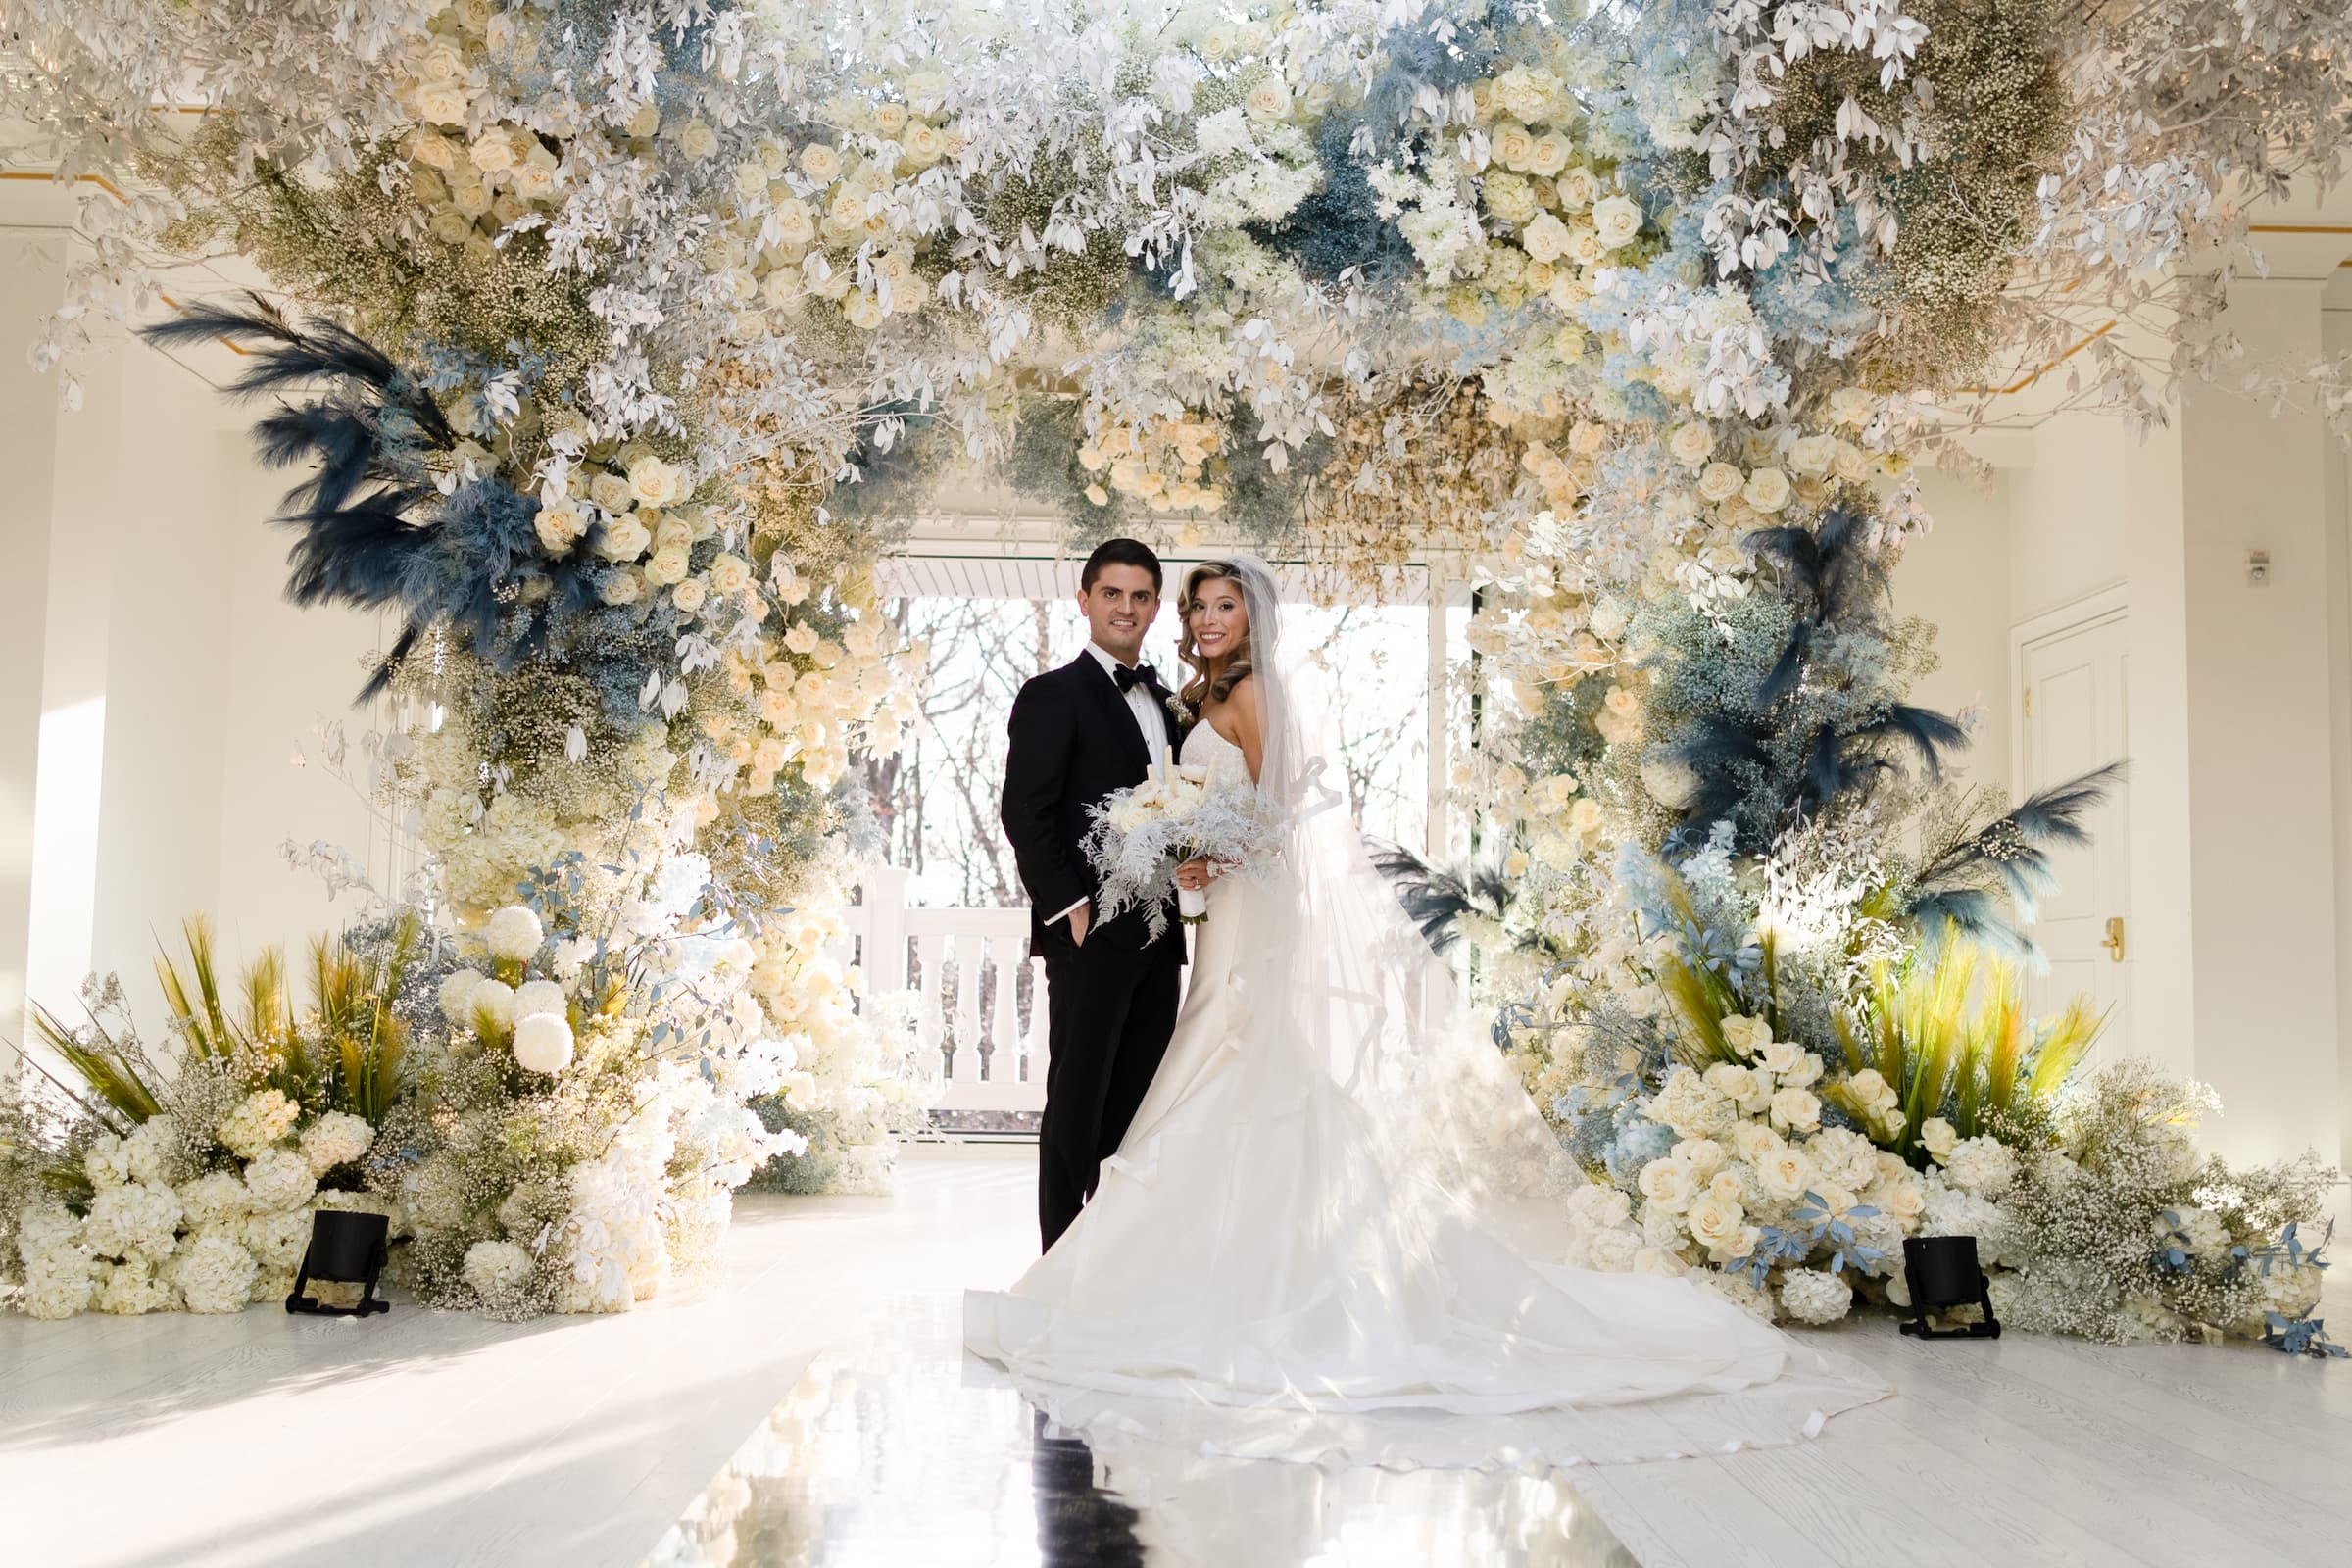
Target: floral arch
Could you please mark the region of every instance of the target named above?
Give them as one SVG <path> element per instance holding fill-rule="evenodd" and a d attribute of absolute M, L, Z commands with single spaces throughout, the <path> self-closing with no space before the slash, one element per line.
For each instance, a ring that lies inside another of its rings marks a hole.
<path fill-rule="evenodd" d="M 1435 937 L 1477 942 L 1498 1037 L 1594 1174 L 1595 1265 L 1694 1269 L 1761 1309 L 1819 1319 L 1886 1294 L 1893 1242 L 1924 1224 L 2006 1236 L 2014 1310 L 2028 1322 L 2110 1335 L 2297 1317 L 2314 1271 L 2287 1223 L 2313 1208 L 2314 1171 L 2252 1172 L 2204 1204 L 2161 1083 L 2126 1074 L 2058 1100 L 2084 1018 L 2029 1027 L 2001 978 L 1972 1005 L 1965 956 L 2008 944 L 2048 844 L 2076 830 L 2082 792 L 1971 813 L 1935 783 L 1958 728 L 1903 699 L 1929 633 L 1887 618 L 1878 587 L 1922 516 L 1913 466 L 1950 460 L 1992 388 L 2073 354 L 2082 392 L 2140 417 L 2231 354 L 2215 317 L 2244 229 L 2243 185 L 2335 174 L 2348 24 L 2319 8 L 1824 0 L 1561 8 L 1494 3 L 848 5 L 304 0 L 261 12 L 27 0 L 7 90 L 66 176 L 89 173 L 91 260 L 34 352 L 64 370 L 110 318 L 164 342 L 234 341 L 266 460 L 291 466 L 292 592 L 402 617 L 373 687 L 439 720 L 396 737 L 389 790 L 430 851 L 425 882 L 323 946 L 309 1005 L 265 975 L 245 1012 L 191 1004 L 168 1085 L 110 1017 L 54 1033 L 100 1092 L 39 1131 L 62 1200 L 14 1169 L 6 1223 L 31 1310 L 226 1308 L 283 1284 L 306 1204 L 371 1201 L 397 1210 L 425 1298 L 505 1313 L 623 1308 L 714 1245 L 733 1190 L 763 1161 L 881 1116 L 875 1017 L 826 948 L 844 893 L 849 757 L 895 744 L 924 660 L 876 614 L 875 564 L 950 475 L 988 474 L 1087 538 L 1242 539 L 1348 578 L 1437 550 L 1479 583 L 1490 868 L 1408 871 Z M 2072 1273 L 2052 1264 L 2072 1212 L 2102 1203 L 2139 1223 L 2193 1207 L 2153 1267 L 2143 1239 Z M 155 308 L 162 279 L 233 252 L 261 268 L 272 292 Z M 2089 1128 L 2180 1158 L 2065 1176 L 2050 1160 Z"/>

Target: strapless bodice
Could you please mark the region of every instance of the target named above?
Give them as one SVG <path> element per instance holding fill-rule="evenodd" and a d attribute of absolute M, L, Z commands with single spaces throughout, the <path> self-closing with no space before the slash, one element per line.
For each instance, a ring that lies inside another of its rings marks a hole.
<path fill-rule="evenodd" d="M 1197 722 L 1186 736 L 1179 755 L 1181 762 L 1186 765 L 1207 768 L 1211 784 L 1247 784 L 1250 782 L 1245 754 L 1237 744 L 1227 739 L 1208 722 Z"/>

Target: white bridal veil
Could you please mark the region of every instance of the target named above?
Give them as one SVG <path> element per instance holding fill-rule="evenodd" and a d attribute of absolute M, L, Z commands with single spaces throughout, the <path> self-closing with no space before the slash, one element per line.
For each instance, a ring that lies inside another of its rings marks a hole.
<path fill-rule="evenodd" d="M 1371 863 L 1345 808 L 1336 747 L 1286 629 L 1275 580 L 1261 562 L 1227 561 L 1246 597 L 1265 737 L 1257 787 L 1284 844 L 1275 874 L 1218 881 L 1195 953 L 1195 991 L 1151 1094 L 1078 1221 L 1009 1291 L 966 1294 L 966 1343 L 1140 1485 L 1182 1487 L 1186 1453 L 1411 1466 L 1546 1465 L 1664 1457 L 1788 1442 L 1886 1391 L 1864 1371 L 1816 1355 L 1690 1279 L 1587 1271 L 1576 1191 L 1586 1183 L 1488 1038 L 1463 1018 L 1451 980 Z"/>

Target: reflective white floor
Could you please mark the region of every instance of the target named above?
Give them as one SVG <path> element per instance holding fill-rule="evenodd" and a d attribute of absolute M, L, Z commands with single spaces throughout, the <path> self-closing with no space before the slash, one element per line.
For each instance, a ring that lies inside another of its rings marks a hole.
<path fill-rule="evenodd" d="M 0 1565 L 87 1568 L 631 1568 L 702 1498 L 663 1551 L 678 1560 L 919 1565 L 1106 1562 L 1413 1564 L 1608 1561 L 1600 1525 L 1644 1568 L 2352 1568 L 2343 1478 L 2352 1467 L 2352 1363 L 2297 1361 L 2256 1348 L 2105 1347 L 2029 1337 L 1919 1345 L 1877 1318 L 1824 1335 L 1887 1377 L 1897 1396 L 1838 1420 L 1821 1442 L 1716 1458 L 1576 1470 L 1572 1496 L 1521 1481 L 1247 1470 L 1203 1477 L 1185 1507 L 1148 1504 L 1166 1477 L 1098 1475 L 1092 1457 L 1039 1441 L 1016 1395 L 965 1383 L 946 1312 L 963 1286 L 1003 1287 L 1034 1257 L 1033 1164 L 1007 1150 L 995 1159 L 910 1159 L 892 1199 L 746 1199 L 713 1277 L 626 1315 L 512 1325 L 402 1306 L 364 1324 L 255 1310 L 233 1317 L 81 1318 L 58 1325 L 0 1315 Z M 2352 1324 L 2352 1279 L 2331 1286 L 2328 1319 L 2340 1333 Z M 741 1494 L 710 1483 L 741 1458 Z"/>
<path fill-rule="evenodd" d="M 984 1568 L 1299 1568 L 1309 1564 L 1343 1568 L 1617 1568 L 1635 1561 L 1564 1483 L 1512 1474 L 1349 1471 L 1327 1475 L 1309 1466 L 1167 1455 L 1104 1466 L 1082 1442 L 1051 1430 L 1015 1390 L 959 1351 L 957 1298 L 935 1296 L 889 1302 L 858 1345 L 821 1355 L 656 1547 L 645 1568 L 921 1568 L 950 1563 Z"/>

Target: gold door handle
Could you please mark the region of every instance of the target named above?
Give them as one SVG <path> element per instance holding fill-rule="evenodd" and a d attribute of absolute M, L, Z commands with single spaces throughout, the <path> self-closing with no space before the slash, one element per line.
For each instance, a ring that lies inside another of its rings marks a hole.
<path fill-rule="evenodd" d="M 2124 916 L 2109 917 L 2105 923 L 2105 936 L 2098 946 L 2110 952 L 2112 961 L 2124 962 L 2126 948 Z"/>

